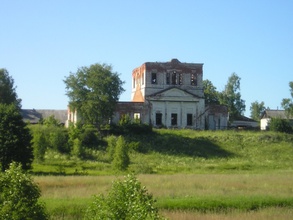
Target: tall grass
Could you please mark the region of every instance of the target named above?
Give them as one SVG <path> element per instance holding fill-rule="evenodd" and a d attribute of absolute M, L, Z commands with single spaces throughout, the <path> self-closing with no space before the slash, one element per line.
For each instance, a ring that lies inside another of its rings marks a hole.
<path fill-rule="evenodd" d="M 168 130 L 162 129 L 146 134 L 125 136 L 127 141 L 137 148 L 130 150 L 130 159 L 131 163 L 127 171 L 118 173 L 112 169 L 108 155 L 103 151 L 92 151 L 94 160 L 82 160 L 66 155 L 61 155 L 54 152 L 47 152 L 44 163 L 34 163 L 32 172 L 42 191 L 42 197 L 54 219 L 80 219 L 85 209 L 92 202 L 92 195 L 107 192 L 115 178 L 119 178 L 128 172 L 134 172 L 138 174 L 138 179 L 142 182 L 158 201 L 157 205 L 164 214 L 172 219 L 193 219 L 199 216 L 201 220 L 206 218 L 215 219 L 232 219 L 233 217 L 241 219 L 258 219 L 251 216 L 257 216 L 264 220 L 268 216 L 264 210 L 274 212 L 275 219 L 281 219 L 292 215 L 293 199 L 293 159 L 293 135 L 270 132 L 202 131 L 180 130 Z"/>
<path fill-rule="evenodd" d="M 158 200 L 157 205 L 162 212 L 176 213 L 185 211 L 195 213 L 214 213 L 247 212 L 277 207 L 289 208 L 293 208 L 293 187 L 292 183 L 293 179 L 292 171 L 288 171 L 281 173 L 253 174 L 194 174 L 156 175 L 139 175 L 138 178 L 148 190 Z M 46 204 L 50 213 L 57 219 L 62 215 L 71 216 L 66 219 L 71 219 L 75 216 L 78 219 L 92 200 L 92 195 L 96 194 L 105 193 L 110 189 L 112 181 L 117 178 L 121 178 L 121 176 L 60 176 L 56 177 L 48 176 L 35 177 L 35 181 L 38 182 L 42 192 L 42 199 Z"/>

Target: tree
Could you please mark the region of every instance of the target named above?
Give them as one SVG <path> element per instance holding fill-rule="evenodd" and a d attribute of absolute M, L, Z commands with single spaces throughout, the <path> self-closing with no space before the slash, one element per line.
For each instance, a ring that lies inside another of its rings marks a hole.
<path fill-rule="evenodd" d="M 14 86 L 14 81 L 12 77 L 11 77 L 6 69 L 0 69 L 0 103 L 5 104 L 14 104 L 19 107 L 20 110 L 21 106 L 21 99 L 18 98 L 15 89 L 16 89 Z"/>
<path fill-rule="evenodd" d="M 222 104 L 228 106 L 229 116 L 229 120 L 230 122 L 234 121 L 237 117 L 241 116 L 245 110 L 245 101 L 241 99 L 240 88 L 240 81 L 241 79 L 237 74 L 233 73 L 228 79 L 228 81 L 225 87 L 224 91 L 221 92 L 219 96 L 220 104 Z"/>
<path fill-rule="evenodd" d="M 130 161 L 130 159 L 128 153 L 128 147 L 125 140 L 123 136 L 119 136 L 117 140 L 117 141 L 114 152 L 112 164 L 114 168 L 114 169 L 121 170 L 126 170 L 129 165 Z"/>
<path fill-rule="evenodd" d="M 31 138 L 30 132 L 25 123 L 22 119 L 19 109 L 16 105 L 12 104 L 9 105 L 5 104 L 0 104 L 0 162 L 2 170 L 3 171 L 8 168 L 9 164 L 14 161 L 18 162 L 22 164 L 23 169 L 29 169 L 33 160 L 33 149 L 31 143 L 32 136 Z"/>
<path fill-rule="evenodd" d="M 66 85 L 67 95 L 69 98 L 69 105 L 72 110 L 76 110 L 86 124 L 91 124 L 97 126 L 99 129 L 101 125 L 107 123 L 112 116 L 115 109 L 116 104 L 119 99 L 119 97 L 124 90 L 122 86 L 124 82 L 120 80 L 119 75 L 112 71 L 112 67 L 108 65 L 104 64 L 95 64 L 88 67 L 82 67 L 78 69 L 76 73 L 72 73 L 63 81 Z"/>
<path fill-rule="evenodd" d="M 261 114 L 262 114 L 265 109 L 266 109 L 263 101 L 259 103 L 260 102 L 256 101 L 252 103 L 251 104 L 250 110 L 251 112 L 250 117 L 256 121 L 260 121 Z"/>
<path fill-rule="evenodd" d="M 132 220 L 141 219 L 139 220 L 151 219 L 155 220 L 164 219 L 158 214 L 158 210 L 155 206 L 155 201 L 150 193 L 149 194 L 145 187 L 136 179 L 134 175 L 127 175 L 124 181 L 115 181 L 112 186 L 108 195 L 108 196 L 101 195 L 95 196 L 95 200 L 89 207 L 86 212 L 85 219 L 95 220 L 110 219 Z"/>
<path fill-rule="evenodd" d="M 205 103 L 206 105 L 213 104 L 219 104 L 219 91 L 218 93 L 215 86 L 214 86 L 210 80 L 203 80 L 204 93 L 205 99 Z"/>
<path fill-rule="evenodd" d="M 291 99 L 289 98 L 287 98 L 283 99 L 281 104 L 284 109 L 286 113 L 288 118 L 293 117 L 293 99 L 292 101 L 293 97 L 293 81 L 291 81 L 292 82 L 289 82 L 290 91 L 291 95 Z"/>
<path fill-rule="evenodd" d="M 9 168 L 4 172 L 0 174 L 0 219 L 5 219 L 20 220 L 24 219 L 39 220 L 43 220 L 48 219 L 45 209 L 44 205 L 38 202 L 41 194 L 40 190 L 36 184 L 32 180 L 30 176 L 22 170 L 21 166 L 16 163 L 12 163 Z"/>

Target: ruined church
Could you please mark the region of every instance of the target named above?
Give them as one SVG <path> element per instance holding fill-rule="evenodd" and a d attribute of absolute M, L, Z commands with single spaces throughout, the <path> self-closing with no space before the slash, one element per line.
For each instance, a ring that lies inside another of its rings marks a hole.
<path fill-rule="evenodd" d="M 203 63 L 185 63 L 181 62 L 177 59 L 173 59 L 169 62 L 147 62 L 136 68 L 132 72 L 132 89 L 130 102 L 118 102 L 115 112 L 112 119 L 112 123 L 118 123 L 121 118 L 127 114 L 131 119 L 143 123 L 150 124 L 154 127 L 179 128 L 199 129 L 200 130 L 208 129 L 213 130 L 226 129 L 228 121 L 228 111 L 226 106 L 215 105 L 206 107 L 203 86 Z"/>

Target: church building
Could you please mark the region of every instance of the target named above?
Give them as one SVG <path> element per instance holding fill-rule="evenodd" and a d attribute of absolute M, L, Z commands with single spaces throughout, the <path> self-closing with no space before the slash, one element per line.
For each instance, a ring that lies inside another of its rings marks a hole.
<path fill-rule="evenodd" d="M 131 101 L 127 102 L 118 102 L 113 116 L 111 120 L 112 123 L 118 123 L 123 116 L 127 115 L 133 120 L 141 123 L 150 124 L 154 127 L 159 128 L 163 127 L 170 128 L 176 128 L 181 129 L 185 128 L 202 130 L 207 129 L 215 130 L 227 128 L 228 118 L 228 111 L 226 106 L 221 106 L 217 105 L 211 106 L 206 106 L 205 101 L 203 85 L 203 63 L 185 63 L 181 62 L 177 59 L 173 59 L 169 62 L 147 62 L 136 68 L 132 72 L 132 84 Z M 77 112 L 68 111 L 68 121 L 76 122 L 77 118 Z"/>

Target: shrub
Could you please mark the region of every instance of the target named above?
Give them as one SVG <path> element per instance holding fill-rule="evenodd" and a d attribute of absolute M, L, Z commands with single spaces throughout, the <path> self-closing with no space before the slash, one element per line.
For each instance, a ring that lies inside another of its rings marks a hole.
<path fill-rule="evenodd" d="M 45 135 L 42 129 L 35 129 L 33 133 L 33 137 L 32 142 L 33 143 L 34 155 L 35 159 L 39 161 L 44 161 L 44 158 L 46 150 L 48 146 Z"/>
<path fill-rule="evenodd" d="M 107 148 L 107 152 L 109 156 L 109 159 L 112 161 L 114 157 L 115 150 L 117 141 L 117 137 L 113 135 L 111 135 L 107 137 L 106 140 L 108 145 Z"/>
<path fill-rule="evenodd" d="M 119 136 L 117 142 L 115 149 L 114 155 L 113 159 L 112 164 L 114 168 L 114 169 L 121 170 L 126 170 L 129 165 L 130 161 L 128 153 L 128 147 L 125 140 L 123 136 Z"/>
<path fill-rule="evenodd" d="M 144 186 L 141 186 L 141 183 L 136 179 L 134 175 L 128 175 L 124 181 L 115 181 L 112 186 L 108 195 L 106 196 L 103 195 L 95 196 L 94 202 L 90 205 L 86 212 L 85 219 L 97 220 L 100 219 L 109 219 L 134 220 L 141 219 L 139 220 L 150 219 L 162 219 L 158 213 L 158 209 L 154 206 L 155 202 L 151 194 L 149 194 Z"/>
<path fill-rule="evenodd" d="M 270 130 L 273 131 L 288 133 L 292 133 L 293 131 L 292 127 L 289 121 L 289 120 L 277 118 L 272 118 L 269 125 Z"/>
<path fill-rule="evenodd" d="M 84 155 L 84 149 L 83 149 L 81 141 L 77 138 L 76 138 L 73 143 L 73 147 L 71 153 L 74 156 L 79 157 L 77 158 L 82 158 Z"/>
<path fill-rule="evenodd" d="M 24 219 L 39 220 L 48 219 L 44 206 L 38 202 L 40 195 L 40 191 L 37 185 L 32 181 L 31 177 L 22 170 L 21 166 L 13 162 L 5 172 L 0 174 L 0 219 L 5 219 L 20 220 Z"/>

